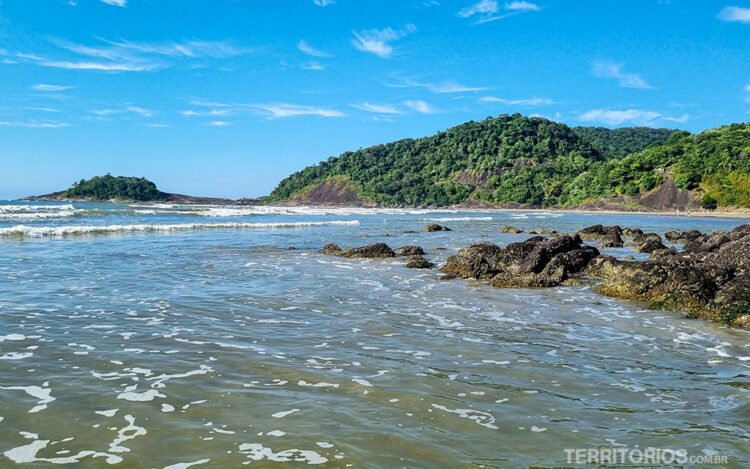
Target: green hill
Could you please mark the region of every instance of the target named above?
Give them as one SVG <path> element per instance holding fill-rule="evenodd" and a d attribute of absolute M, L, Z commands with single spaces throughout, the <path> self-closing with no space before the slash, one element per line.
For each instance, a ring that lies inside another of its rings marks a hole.
<path fill-rule="evenodd" d="M 309 193 L 329 193 L 319 189 L 323 184 L 334 188 L 342 194 L 344 184 L 362 200 L 387 205 L 423 205 L 446 206 L 474 200 L 500 204 L 517 203 L 541 206 L 573 206 L 601 197 L 613 197 L 619 194 L 615 186 L 604 181 L 616 162 L 629 153 L 643 151 L 652 145 L 665 143 L 674 130 L 637 128 L 612 130 L 600 128 L 573 128 L 546 119 L 513 114 L 460 125 L 430 137 L 404 140 L 348 152 L 297 172 L 283 180 L 267 199 L 272 202 L 290 199 L 306 200 Z M 651 188 L 662 179 L 652 171 L 647 175 L 640 175 L 635 184 Z"/>
<path fill-rule="evenodd" d="M 98 176 L 81 180 L 61 194 L 61 198 L 78 199 L 87 199 L 95 201 L 101 201 L 114 199 L 119 200 L 150 201 L 166 200 L 169 195 L 158 190 L 156 184 L 144 178 L 113 176 L 109 174 L 103 176 Z"/>

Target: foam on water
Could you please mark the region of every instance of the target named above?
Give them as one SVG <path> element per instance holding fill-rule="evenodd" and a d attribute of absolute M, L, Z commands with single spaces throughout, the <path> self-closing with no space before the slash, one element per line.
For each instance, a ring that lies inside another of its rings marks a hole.
<path fill-rule="evenodd" d="M 123 225 L 106 225 L 98 226 L 94 225 L 34 226 L 19 225 L 7 228 L 0 228 L 0 237 L 56 237 L 129 233 L 157 233 L 202 230 L 226 230 L 259 229 L 303 228 L 336 225 L 357 225 L 360 221 L 354 220 L 335 221 L 272 223 L 200 223 L 178 224 L 145 224 Z"/>

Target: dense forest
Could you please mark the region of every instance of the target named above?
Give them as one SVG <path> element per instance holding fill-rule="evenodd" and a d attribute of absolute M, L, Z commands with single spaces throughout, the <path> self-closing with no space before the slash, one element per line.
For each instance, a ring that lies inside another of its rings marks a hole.
<path fill-rule="evenodd" d="M 630 153 L 643 151 L 652 145 L 666 142 L 675 131 L 664 129 L 635 128 L 612 130 L 600 128 L 573 128 L 543 118 L 529 117 L 513 114 L 462 124 L 428 138 L 409 139 L 348 152 L 293 174 L 282 181 L 269 197 L 268 201 L 278 201 L 302 194 L 319 183 L 331 178 L 349 180 L 364 200 L 389 205 L 426 205 L 445 206 L 473 199 L 494 203 L 514 202 L 540 206 L 577 205 L 595 197 L 611 197 L 618 193 L 616 180 L 611 184 L 600 181 L 615 169 L 610 165 Z M 662 177 L 655 174 L 647 181 L 636 180 L 643 186 L 653 187 Z"/>
<path fill-rule="evenodd" d="M 70 188 L 63 193 L 63 197 L 68 198 L 88 199 L 99 201 L 114 199 L 141 201 L 150 201 L 165 200 L 168 195 L 158 190 L 156 185 L 152 182 L 144 178 L 113 176 L 108 174 L 104 176 L 98 176 L 87 179 L 83 179 L 76 183 Z"/>

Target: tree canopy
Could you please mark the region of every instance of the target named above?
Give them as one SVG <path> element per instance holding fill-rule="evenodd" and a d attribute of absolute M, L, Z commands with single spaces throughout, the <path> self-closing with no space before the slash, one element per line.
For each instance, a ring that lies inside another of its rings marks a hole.
<path fill-rule="evenodd" d="M 73 186 L 64 192 L 63 196 L 67 198 L 82 198 L 100 201 L 113 199 L 143 201 L 148 201 L 163 200 L 167 198 L 167 194 L 159 191 L 154 183 L 144 178 L 114 176 L 107 174 L 104 176 L 98 176 L 87 179 L 83 179 L 73 184 Z"/>

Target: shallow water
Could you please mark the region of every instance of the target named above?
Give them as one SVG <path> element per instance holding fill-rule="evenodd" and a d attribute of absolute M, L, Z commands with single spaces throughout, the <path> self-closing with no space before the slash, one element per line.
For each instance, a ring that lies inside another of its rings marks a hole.
<path fill-rule="evenodd" d="M 438 272 L 406 270 L 403 260 L 348 260 L 316 253 L 328 241 L 347 247 L 382 241 L 394 246 L 419 244 L 438 262 L 471 242 L 490 241 L 503 244 L 524 239 L 524 235 L 498 234 L 501 225 L 571 231 L 599 222 L 661 232 L 671 229 L 723 230 L 744 223 L 740 220 L 546 213 L 252 208 L 0 203 L 0 467 L 49 467 L 52 463 L 84 467 L 197 467 L 284 466 L 289 460 L 335 467 L 513 467 L 565 465 L 567 448 L 625 447 L 686 449 L 690 455 L 728 455 L 727 467 L 750 466 L 750 334 L 704 321 L 683 319 L 681 313 L 649 311 L 645 305 L 602 297 L 587 287 L 505 290 L 466 280 L 437 281 Z M 403 233 L 433 221 L 449 225 L 454 232 Z M 628 248 L 607 252 L 629 256 Z"/>

